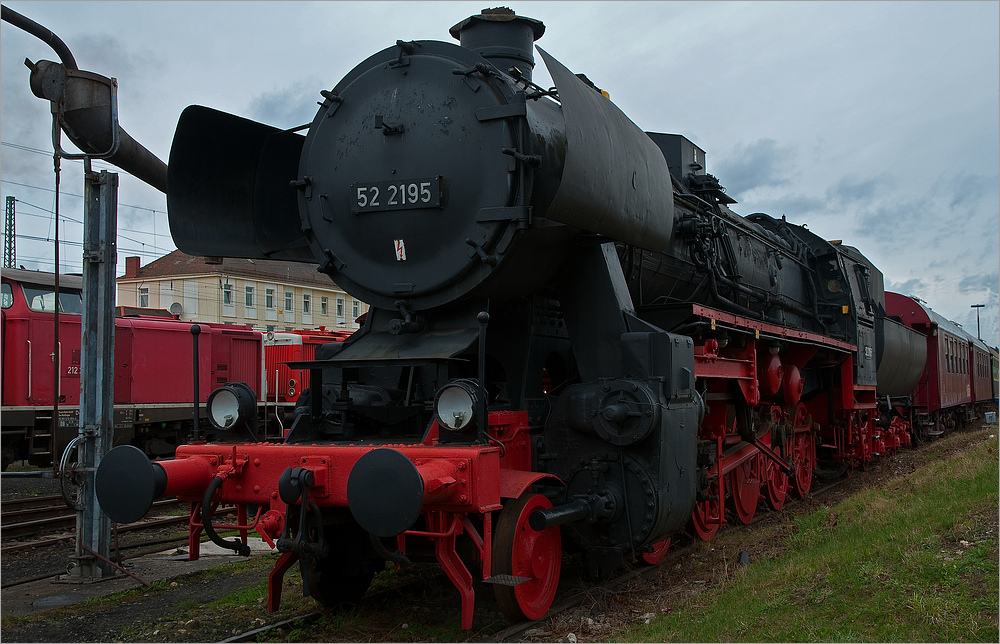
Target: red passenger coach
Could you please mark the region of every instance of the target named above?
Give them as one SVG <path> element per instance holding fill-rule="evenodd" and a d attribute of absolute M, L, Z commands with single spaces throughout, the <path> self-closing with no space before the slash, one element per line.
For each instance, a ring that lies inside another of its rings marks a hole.
<path fill-rule="evenodd" d="M 989 403 L 989 395 L 974 393 L 991 391 L 991 375 L 988 369 L 989 349 L 971 336 L 957 324 L 943 317 L 915 298 L 886 291 L 886 313 L 926 337 L 927 361 L 925 370 L 913 394 L 915 431 L 924 436 L 939 435 L 950 429 L 974 419 L 976 415 L 975 402 Z M 977 377 L 981 369 L 980 365 L 988 365 Z"/>
<path fill-rule="evenodd" d="M 993 388 L 993 374 L 991 370 L 991 361 L 990 348 L 981 340 L 974 338 L 969 335 L 970 355 L 969 359 L 972 402 L 978 407 L 994 409 L 993 400 L 995 396 Z"/>

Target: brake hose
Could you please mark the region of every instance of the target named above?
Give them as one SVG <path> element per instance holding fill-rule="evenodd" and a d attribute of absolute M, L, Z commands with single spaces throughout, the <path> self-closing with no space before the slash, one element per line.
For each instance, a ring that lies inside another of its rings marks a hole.
<path fill-rule="evenodd" d="M 209 485 L 203 498 L 201 511 L 203 527 L 210 540 L 217 545 L 223 548 L 234 550 L 239 556 L 249 556 L 251 552 L 250 547 L 242 543 L 238 538 L 233 541 L 227 541 L 220 537 L 212 525 L 211 506 L 212 498 L 215 492 L 224 482 L 223 478 L 216 476 Z"/>

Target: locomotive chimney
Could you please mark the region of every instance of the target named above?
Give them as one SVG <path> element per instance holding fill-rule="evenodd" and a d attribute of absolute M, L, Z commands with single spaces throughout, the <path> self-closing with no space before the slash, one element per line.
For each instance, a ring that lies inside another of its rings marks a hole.
<path fill-rule="evenodd" d="M 518 16 L 509 8 L 501 7 L 492 9 L 483 9 L 480 15 L 474 15 L 452 27 L 449 31 L 451 35 L 460 41 L 460 45 L 477 53 L 487 59 L 502 72 L 507 73 L 511 67 L 518 67 L 523 78 L 530 81 L 534 65 L 533 42 L 543 35 L 545 28 L 542 22 L 534 19 Z"/>

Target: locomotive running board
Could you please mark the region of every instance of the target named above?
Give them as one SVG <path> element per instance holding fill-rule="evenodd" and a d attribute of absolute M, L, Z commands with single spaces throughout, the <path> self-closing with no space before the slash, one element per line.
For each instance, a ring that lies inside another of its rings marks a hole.
<path fill-rule="evenodd" d="M 849 342 L 812 332 L 796 329 L 745 317 L 698 304 L 669 304 L 671 305 L 637 307 L 639 311 L 639 317 L 669 332 L 675 332 L 680 327 L 686 327 L 693 322 L 707 324 L 714 330 L 717 325 L 726 325 L 730 328 L 757 333 L 762 337 L 775 338 L 789 342 L 830 348 L 853 354 L 857 352 L 857 346 Z M 696 321 L 691 318 L 701 318 Z"/>

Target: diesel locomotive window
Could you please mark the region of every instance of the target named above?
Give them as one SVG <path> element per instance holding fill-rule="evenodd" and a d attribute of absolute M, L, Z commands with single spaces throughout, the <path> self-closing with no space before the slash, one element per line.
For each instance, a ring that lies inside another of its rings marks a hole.
<path fill-rule="evenodd" d="M 11 287 L 9 283 L 4 282 L 2 285 L 2 300 L 0 300 L 3 309 L 6 309 L 12 306 L 13 300 Z"/>
<path fill-rule="evenodd" d="M 22 285 L 22 289 L 29 306 L 33 311 L 51 313 L 55 312 L 55 297 L 54 288 L 30 285 Z M 60 313 L 77 314 L 82 314 L 82 290 L 72 290 L 68 291 L 60 290 Z"/>

